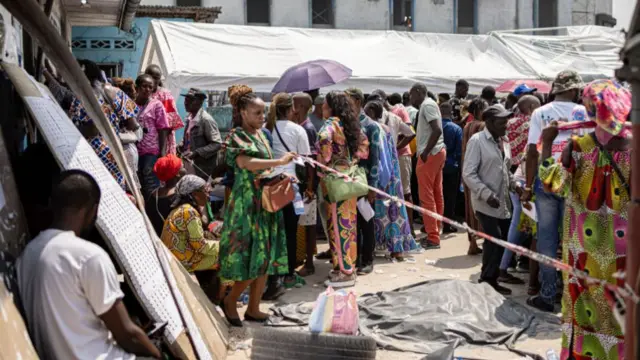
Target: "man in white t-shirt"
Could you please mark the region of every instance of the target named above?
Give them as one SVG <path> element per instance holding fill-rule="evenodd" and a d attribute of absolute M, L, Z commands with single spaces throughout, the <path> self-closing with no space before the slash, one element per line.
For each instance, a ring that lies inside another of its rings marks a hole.
<path fill-rule="evenodd" d="M 559 227 L 563 218 L 564 204 L 563 199 L 553 194 L 545 192 L 537 176 L 538 162 L 546 159 L 539 159 L 539 151 L 538 147 L 542 131 L 552 121 L 565 122 L 584 121 L 588 119 L 585 107 L 577 104 L 583 83 L 579 73 L 567 69 L 558 74 L 553 85 L 552 92 L 555 96 L 554 101 L 535 110 L 531 116 L 528 140 L 526 162 L 526 185 L 522 197 L 523 202 L 530 201 L 533 193 L 536 197 L 535 202 L 538 220 L 537 252 L 555 258 L 560 239 Z M 527 303 L 532 306 L 545 311 L 553 311 L 556 294 L 556 270 L 540 264 L 540 279 L 541 285 L 539 295 L 528 299 Z M 552 156 L 558 159 L 567 143 L 575 132 L 571 131 L 566 131 L 560 133 L 553 143 Z"/>
<path fill-rule="evenodd" d="M 141 329 L 132 322 L 122 301 L 123 296 L 114 266 L 106 252 L 98 246 L 79 237 L 83 233 L 92 229 L 96 219 L 100 197 L 100 189 L 92 176 L 78 169 L 62 173 L 52 192 L 51 204 L 54 219 L 51 228 L 42 232 L 29 243 L 17 261 L 17 281 L 30 336 L 41 359 L 135 359 L 136 355 L 148 357 L 160 358 L 161 354 Z"/>

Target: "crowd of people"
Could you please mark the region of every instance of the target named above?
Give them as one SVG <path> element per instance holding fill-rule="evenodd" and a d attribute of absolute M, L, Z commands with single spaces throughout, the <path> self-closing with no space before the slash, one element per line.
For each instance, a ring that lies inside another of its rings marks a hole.
<path fill-rule="evenodd" d="M 334 172 L 351 175 L 373 188 L 497 238 L 528 247 L 550 257 L 560 256 L 565 263 L 594 276 L 620 284 L 613 274 L 625 267 L 627 211 L 631 152 L 627 123 L 630 110 L 630 92 L 613 80 L 598 80 L 585 85 L 575 71 L 560 72 L 547 95 L 522 83 L 505 98 L 499 99 L 490 85 L 477 98 L 469 94 L 469 83 L 459 79 L 453 95 L 431 93 L 424 84 L 416 83 L 403 94 L 375 90 L 368 95 L 355 88 L 321 94 L 317 89 L 295 94 L 275 94 L 268 105 L 247 85 L 236 85 L 227 90 L 233 110 L 233 128 L 223 140 L 216 122 L 203 106 L 208 94 L 193 88 L 183 97 L 187 116 L 183 122 L 171 93 L 162 87 L 162 72 L 154 64 L 135 80 L 107 79 L 94 63 L 81 61 L 103 110 L 123 144 L 129 166 L 138 176 L 134 184 L 126 183 L 104 138 L 99 133 L 82 105 L 51 71 L 44 72 L 48 86 L 118 183 L 129 193 L 136 186 L 144 195 L 144 207 L 159 238 L 221 308 L 231 326 L 243 326 L 236 304 L 245 292 L 249 298 L 243 321 L 266 322 L 268 315 L 260 311 L 260 301 L 276 299 L 287 288 L 305 286 L 305 277 L 315 273 L 314 258 L 331 259 L 332 269 L 325 284 L 335 288 L 354 286 L 358 277 L 372 272 L 376 253 L 401 262 L 407 254 L 440 248 L 443 239 L 460 229 L 371 190 L 336 179 Z M 55 304 L 83 314 L 77 329 L 92 327 L 95 343 L 106 344 L 104 332 L 110 330 L 122 351 L 156 357 L 137 328 L 127 325 L 128 334 L 114 328 L 115 317 L 126 318 L 117 307 L 121 297 L 110 258 L 82 239 L 83 231 L 94 224 L 100 194 L 94 181 L 86 172 L 64 172 L 52 195 L 59 210 L 52 225 L 29 244 L 17 268 L 31 334 L 38 333 L 37 350 L 76 355 L 90 351 L 69 340 L 68 325 L 78 316 L 53 316 Z M 528 305 L 551 313 L 561 294 L 564 325 L 561 358 L 615 359 L 623 355 L 623 334 L 613 315 L 604 290 L 564 273 L 559 282 L 556 269 L 517 258 L 500 246 L 469 234 L 469 256 L 482 255 L 481 281 L 507 296 L 512 290 L 502 284 L 525 285 L 513 271 L 529 271 Z M 68 268 L 74 282 L 50 283 L 45 272 Z M 67 305 L 32 300 L 33 294 L 42 291 L 61 294 Z M 316 238 L 327 238 L 330 250 L 317 254 Z M 29 318 L 34 311 L 50 314 L 46 322 Z M 53 246 L 64 250 L 44 257 L 44 250 Z M 176 141 L 175 130 L 185 128 L 183 141 Z M 85 193 L 70 194 L 69 186 L 79 186 Z M 20 277 L 24 268 L 41 269 Z M 50 341 L 63 338 L 64 349 Z M 73 304 L 87 298 L 82 308 Z M 314 166 L 312 160 L 332 170 Z M 223 195 L 211 197 L 221 187 Z M 74 219 L 72 211 L 84 213 Z M 102 276 L 98 283 L 88 279 Z"/>

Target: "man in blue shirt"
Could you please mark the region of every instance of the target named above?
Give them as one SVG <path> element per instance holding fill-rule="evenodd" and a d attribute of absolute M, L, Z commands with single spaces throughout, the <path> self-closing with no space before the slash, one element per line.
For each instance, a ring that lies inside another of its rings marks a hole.
<path fill-rule="evenodd" d="M 443 170 L 444 216 L 451 219 L 455 217 L 456 200 L 459 193 L 461 172 L 460 172 L 462 148 L 463 129 L 452 121 L 453 107 L 450 102 L 444 102 L 440 104 L 440 110 L 442 117 L 442 121 L 444 142 L 446 146 L 446 159 Z M 443 233 L 453 233 L 458 230 L 447 224 L 443 225 Z"/>

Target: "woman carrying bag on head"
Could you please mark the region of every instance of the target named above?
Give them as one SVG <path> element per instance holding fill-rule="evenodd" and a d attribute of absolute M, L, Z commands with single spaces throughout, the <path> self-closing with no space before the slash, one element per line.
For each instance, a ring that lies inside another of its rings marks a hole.
<path fill-rule="evenodd" d="M 231 291 L 223 301 L 222 306 L 225 316 L 232 326 L 241 327 L 242 323 L 238 314 L 236 304 L 240 296 L 247 287 L 251 286 L 248 308 L 244 317 L 245 321 L 266 322 L 268 315 L 260 311 L 259 307 L 268 275 L 285 275 L 289 272 L 287 255 L 286 238 L 281 211 L 273 211 L 272 203 L 265 203 L 265 192 L 271 183 L 264 184 L 261 180 L 267 178 L 273 168 L 288 164 L 295 158 L 295 154 L 287 153 L 278 159 L 274 159 L 271 148 L 261 129 L 264 123 L 264 102 L 254 94 L 248 86 L 236 85 L 229 88 L 229 95 L 233 110 L 234 122 L 242 125 L 231 131 L 225 142 L 225 162 L 233 169 L 234 181 L 224 217 L 224 228 L 221 235 L 220 248 L 220 275 L 227 280 L 236 281 Z"/>

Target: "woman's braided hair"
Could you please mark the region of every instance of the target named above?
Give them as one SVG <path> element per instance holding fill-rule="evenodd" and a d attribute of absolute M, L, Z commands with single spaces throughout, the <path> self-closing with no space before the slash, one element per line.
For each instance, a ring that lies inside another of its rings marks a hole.
<path fill-rule="evenodd" d="M 234 85 L 228 88 L 229 99 L 233 109 L 232 122 L 233 120 L 233 126 L 236 127 L 242 126 L 242 119 L 240 113 L 240 111 L 244 109 L 258 97 L 253 91 L 253 89 L 245 85 Z"/>

